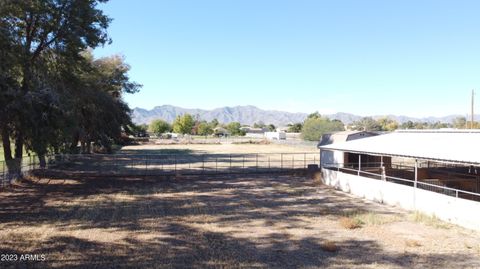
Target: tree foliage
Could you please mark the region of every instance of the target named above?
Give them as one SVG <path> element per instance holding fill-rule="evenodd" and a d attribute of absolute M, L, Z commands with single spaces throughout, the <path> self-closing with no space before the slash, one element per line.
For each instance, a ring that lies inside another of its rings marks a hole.
<path fill-rule="evenodd" d="M 192 115 L 191 115 L 187 113 L 186 114 L 178 116 L 176 118 L 173 123 L 173 130 L 175 133 L 184 134 L 191 134 L 193 128 L 195 124 L 195 121 Z"/>
<path fill-rule="evenodd" d="M 230 134 L 230 135 L 235 136 L 244 136 L 245 134 L 246 133 L 242 130 L 241 129 L 241 124 L 238 122 L 230 122 L 232 123 L 227 124 L 226 128 Z"/>
<path fill-rule="evenodd" d="M 158 136 L 162 135 L 163 134 L 172 130 L 172 126 L 167 122 L 163 120 L 159 119 L 152 121 L 149 126 L 149 131 L 153 133 Z"/>
<path fill-rule="evenodd" d="M 89 153 L 92 145 L 101 150 L 110 151 L 112 143 L 121 140 L 121 133 L 132 125 L 129 114 L 130 110 L 122 98 L 122 93 L 134 93 L 142 86 L 129 80 L 128 73 L 130 68 L 122 56 L 116 55 L 95 60 L 89 49 L 110 42 L 106 32 L 110 19 L 96 6 L 105 0 L 37 0 L 25 1 L 1 0 L 0 8 L 0 128 L 4 150 L 4 157 L 10 170 L 14 170 L 15 166 L 10 164 L 19 162 L 25 148 L 38 154 L 41 161 L 47 152 L 75 151 L 79 141 L 82 145 L 82 152 Z M 13 139 L 16 148 L 13 153 L 10 144 Z"/>
<path fill-rule="evenodd" d="M 210 135 L 214 133 L 214 129 L 216 126 L 217 125 L 213 126 L 215 125 L 211 123 L 207 123 L 206 121 L 203 121 L 199 123 L 198 128 L 198 135 L 206 136 Z"/>
<path fill-rule="evenodd" d="M 302 130 L 303 124 L 301 123 L 295 123 L 293 124 L 289 124 L 288 127 L 288 132 L 296 133 L 300 133 Z"/>
<path fill-rule="evenodd" d="M 344 130 L 344 125 L 341 121 L 335 120 L 331 120 L 318 114 L 319 115 L 315 115 L 311 117 L 309 116 L 305 121 L 303 125 L 302 131 L 302 135 L 303 139 L 313 141 L 318 141 L 323 134 L 338 131 Z"/>

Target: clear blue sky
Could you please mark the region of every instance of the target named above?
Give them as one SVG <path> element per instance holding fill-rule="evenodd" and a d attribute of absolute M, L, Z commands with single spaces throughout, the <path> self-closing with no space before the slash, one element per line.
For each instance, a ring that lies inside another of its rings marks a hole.
<path fill-rule="evenodd" d="M 132 67 L 130 74 L 132 79 L 144 85 L 140 93 L 124 97 L 131 107 L 151 108 L 158 105 L 168 104 L 191 108 L 210 108 L 250 104 L 265 109 L 275 109 L 296 112 L 312 112 L 317 110 L 322 113 L 347 112 L 363 115 L 398 114 L 413 116 L 440 116 L 450 114 L 467 114 L 471 88 L 480 88 L 480 1 L 430 1 L 308 0 L 165 0 L 135 1 L 115 0 L 101 6 L 113 21 L 108 31 L 114 43 L 94 51 L 98 57 L 121 52 Z"/>

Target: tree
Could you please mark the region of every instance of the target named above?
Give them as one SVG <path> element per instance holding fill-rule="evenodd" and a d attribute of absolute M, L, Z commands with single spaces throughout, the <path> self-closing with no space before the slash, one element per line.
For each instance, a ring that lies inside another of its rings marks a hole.
<path fill-rule="evenodd" d="M 71 149 L 75 149 L 79 141 L 81 142 L 81 153 L 91 153 L 91 144 L 104 151 L 109 152 L 113 143 L 120 140 L 122 129 L 127 129 L 132 123 L 129 115 L 130 111 L 129 107 L 123 101 L 121 97 L 123 93 L 132 93 L 137 92 L 141 85 L 130 81 L 126 74 L 129 70 L 129 66 L 123 62 L 123 57 L 114 56 L 97 59 L 94 58 L 90 51 L 86 51 L 82 54 L 83 58 L 82 65 L 78 66 L 72 73 L 68 72 L 69 77 L 67 82 L 72 89 L 65 93 L 66 102 L 69 106 L 72 130 Z M 112 73 L 111 70 L 117 70 Z"/>
<path fill-rule="evenodd" d="M 213 128 L 216 128 L 219 124 L 219 122 L 216 118 L 214 119 L 210 122 L 210 126 Z"/>
<path fill-rule="evenodd" d="M 315 119 L 318 119 L 322 117 L 318 111 L 317 111 L 313 113 L 312 113 L 307 116 L 307 119 L 313 119 L 311 118 Z"/>
<path fill-rule="evenodd" d="M 0 31 L 2 35 L 2 41 L 0 50 L 14 58 L 15 65 L 12 69 L 15 73 L 9 71 L 10 78 L 19 82 L 18 88 L 9 87 L 12 98 L 5 104 L 9 111 L 4 114 L 5 118 L 0 125 L 4 148 L 4 156 L 11 173 L 16 173 L 20 176 L 19 166 L 25 142 L 40 154 L 43 154 L 49 135 L 55 133 L 54 129 L 59 127 L 58 114 L 56 108 L 61 108 L 59 101 L 62 95 L 62 88 L 59 82 L 52 79 L 53 73 L 66 67 L 71 69 L 76 66 L 81 57 L 80 53 L 88 47 L 93 48 L 109 41 L 106 31 L 110 20 L 101 10 L 96 8 L 98 2 L 107 2 L 102 0 L 38 0 L 26 1 L 4 0 L 0 2 Z M 10 143 L 4 143 L 11 138 L 15 140 L 14 156 L 11 155 Z M 39 114 L 47 125 L 37 123 Z M 36 140 L 26 141 L 28 133 Z M 0 60 L 3 69 L 7 64 Z"/>
<path fill-rule="evenodd" d="M 387 117 L 384 117 L 379 119 L 378 118 L 377 122 L 380 127 L 382 131 L 393 131 L 397 129 L 398 129 L 398 123 L 394 120 Z"/>
<path fill-rule="evenodd" d="M 191 134 L 192 132 L 192 128 L 194 127 L 195 123 L 193 116 L 187 113 L 186 114 L 178 116 L 176 118 L 173 123 L 173 130 L 175 133 L 184 134 Z"/>
<path fill-rule="evenodd" d="M 467 121 L 465 117 L 458 117 L 454 119 L 452 123 L 453 127 L 459 129 L 465 129 L 467 125 Z"/>
<path fill-rule="evenodd" d="M 400 126 L 401 129 L 414 129 L 414 124 L 410 119 L 409 121 L 402 123 Z"/>
<path fill-rule="evenodd" d="M 293 124 L 289 124 L 288 126 L 288 130 L 286 131 L 293 133 L 300 133 L 302 130 L 303 124 L 301 123 L 295 123 Z"/>
<path fill-rule="evenodd" d="M 226 128 L 230 133 L 233 136 L 244 136 L 245 134 L 245 132 L 244 131 L 239 128 L 241 128 L 241 124 L 238 122 L 230 122 L 226 127 Z"/>
<path fill-rule="evenodd" d="M 259 122 L 255 122 L 253 125 L 253 128 L 265 128 L 266 126 L 264 122 L 260 121 Z"/>
<path fill-rule="evenodd" d="M 214 133 L 214 127 L 211 126 L 213 125 L 208 123 L 204 121 L 202 122 L 200 122 L 198 126 L 198 134 L 204 136 L 210 135 Z"/>
<path fill-rule="evenodd" d="M 276 131 L 276 126 L 272 124 L 269 124 L 267 127 L 270 132 L 272 132 Z"/>
<path fill-rule="evenodd" d="M 302 131 L 302 135 L 303 139 L 311 141 L 316 141 L 320 140 L 321 136 L 326 133 L 344 130 L 344 125 L 341 121 L 335 120 L 331 120 L 327 118 L 319 116 L 319 117 L 314 116 L 306 119 L 303 125 Z"/>
<path fill-rule="evenodd" d="M 352 123 L 353 126 L 355 126 L 354 128 L 355 130 L 368 131 L 382 131 L 382 126 L 376 121 L 371 117 L 365 117 L 361 119 Z"/>
<path fill-rule="evenodd" d="M 159 119 L 152 121 L 149 126 L 149 131 L 153 133 L 158 136 L 162 135 L 164 133 L 171 131 L 172 128 L 170 124 L 167 122 L 163 120 Z"/>

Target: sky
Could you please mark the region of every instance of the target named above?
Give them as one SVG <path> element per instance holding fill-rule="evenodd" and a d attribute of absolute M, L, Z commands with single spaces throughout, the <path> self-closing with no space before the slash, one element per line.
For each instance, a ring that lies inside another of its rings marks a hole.
<path fill-rule="evenodd" d="M 140 107 L 148 109 L 165 104 L 191 108 L 211 109 L 224 106 L 253 105 L 266 109 L 309 113 L 317 111 L 323 114 L 346 112 L 365 116 L 394 114 L 419 117 L 469 113 L 471 91 L 480 87 L 480 1 L 404 0 L 400 1 L 370 0 L 185 0 L 113 0 L 99 7 L 113 19 L 108 31 L 113 43 L 95 49 L 95 56 L 100 57 L 122 53 L 131 66 L 130 79 L 144 85 L 140 92 L 123 97 L 131 107 Z"/>

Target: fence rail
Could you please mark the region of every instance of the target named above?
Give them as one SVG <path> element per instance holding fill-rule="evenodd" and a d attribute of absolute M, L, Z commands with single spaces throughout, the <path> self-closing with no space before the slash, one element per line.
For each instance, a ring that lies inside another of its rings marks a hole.
<path fill-rule="evenodd" d="M 417 181 L 398 177 L 390 176 L 380 173 L 374 173 L 369 171 L 365 171 L 361 170 L 362 169 L 372 168 L 374 166 L 366 166 L 365 167 L 363 163 L 360 171 L 358 168 L 358 164 L 356 168 L 349 164 L 325 164 L 323 167 L 324 169 L 335 170 L 339 172 L 344 172 L 374 179 L 381 180 L 398 184 L 406 185 L 412 187 L 434 192 L 439 193 L 458 198 L 462 198 L 471 200 L 480 201 L 480 193 L 472 192 L 448 187 L 430 182 Z M 412 167 L 401 165 L 396 166 L 407 170 Z M 392 164 L 392 168 L 393 166 L 396 164 Z M 378 167 L 380 169 L 382 168 Z"/>
<path fill-rule="evenodd" d="M 8 161 L 0 161 L 0 187 L 4 187 L 9 185 L 12 177 L 8 170 L 9 162 L 11 162 L 10 166 L 18 166 L 17 172 L 18 170 L 22 175 L 27 175 L 37 170 L 44 170 L 51 169 L 58 166 L 63 164 L 69 161 L 69 154 L 57 154 L 55 155 L 49 155 L 45 156 L 45 166 L 41 168 L 39 159 L 37 155 L 26 156 L 20 159 L 21 160 L 16 159 Z"/>
<path fill-rule="evenodd" d="M 46 157 L 46 166 L 42 168 L 37 156 L 22 159 L 22 173 L 26 174 L 31 173 L 41 177 L 98 176 L 140 176 L 185 175 L 218 174 L 276 172 L 307 169 L 309 165 L 314 164 L 319 165 L 319 153 L 305 152 L 299 153 L 259 153 L 237 154 L 185 154 L 181 153 L 171 154 L 166 153 L 160 154 L 98 154 L 84 155 L 78 154 L 52 155 Z M 8 185 L 10 181 L 6 162 L 1 162 L 2 172 L 0 179 L 2 186 Z"/>

